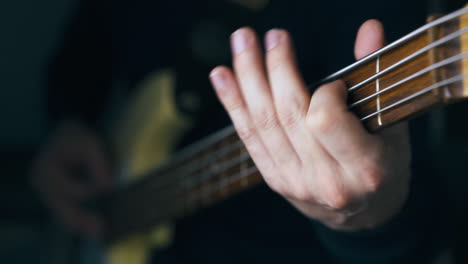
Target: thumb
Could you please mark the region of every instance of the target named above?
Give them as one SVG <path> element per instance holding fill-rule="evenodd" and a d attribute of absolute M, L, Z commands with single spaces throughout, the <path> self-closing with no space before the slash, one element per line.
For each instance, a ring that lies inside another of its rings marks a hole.
<path fill-rule="evenodd" d="M 365 22 L 360 28 L 357 35 L 356 39 L 354 52 L 355 54 L 355 58 L 358 60 L 376 51 L 384 46 L 385 42 L 384 29 L 382 24 L 379 20 L 372 19 Z"/>

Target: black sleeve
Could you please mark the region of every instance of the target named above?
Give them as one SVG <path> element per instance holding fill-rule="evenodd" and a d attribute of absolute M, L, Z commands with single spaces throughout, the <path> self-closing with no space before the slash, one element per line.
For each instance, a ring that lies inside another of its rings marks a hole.
<path fill-rule="evenodd" d="M 111 7 L 108 1 L 87 1 L 82 1 L 65 33 L 60 48 L 51 61 L 47 77 L 47 110 L 51 125 L 60 119 L 71 117 L 80 119 L 91 124 L 95 122 L 98 115 L 102 111 L 106 96 L 111 87 Z"/>

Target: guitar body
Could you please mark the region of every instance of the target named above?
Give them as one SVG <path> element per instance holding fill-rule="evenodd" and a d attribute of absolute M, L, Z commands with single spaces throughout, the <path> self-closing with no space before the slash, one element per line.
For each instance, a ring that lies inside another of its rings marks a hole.
<path fill-rule="evenodd" d="M 114 144 L 117 164 L 121 165 L 119 184 L 125 185 L 129 184 L 167 160 L 179 138 L 190 126 L 190 120 L 178 112 L 175 103 L 175 73 L 170 70 L 162 70 L 146 78 L 137 89 L 138 93 L 134 95 L 114 130 L 118 132 L 109 136 Z M 164 247 L 170 244 L 172 239 L 172 225 L 167 223 L 119 240 L 108 246 L 104 258 L 106 263 L 113 264 L 143 264 L 148 263 L 151 250 Z"/>

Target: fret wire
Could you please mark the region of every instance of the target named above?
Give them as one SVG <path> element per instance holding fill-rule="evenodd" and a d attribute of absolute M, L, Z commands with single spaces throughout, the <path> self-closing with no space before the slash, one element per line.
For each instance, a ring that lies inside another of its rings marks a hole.
<path fill-rule="evenodd" d="M 468 12 L 468 8 L 463 8 L 453 12 L 435 20 L 423 26 L 408 34 L 394 42 L 379 50 L 350 65 L 337 72 L 330 75 L 319 82 L 318 85 L 330 82 L 338 79 L 345 74 L 351 70 L 355 69 L 370 61 L 376 57 L 399 46 L 404 43 L 434 27 L 455 19 Z"/>
<path fill-rule="evenodd" d="M 380 56 L 377 57 L 376 68 L 376 72 L 379 73 L 380 71 Z M 380 90 L 380 80 L 378 77 L 376 80 L 376 92 L 378 93 Z M 377 111 L 379 111 L 381 107 L 380 102 L 380 96 L 377 96 L 376 104 L 377 108 Z M 378 125 L 381 126 L 382 126 L 382 121 L 381 114 L 379 114 L 378 117 Z"/>
<path fill-rule="evenodd" d="M 468 31 L 467 27 L 452 33 L 422 48 L 406 57 L 394 64 L 363 81 L 347 89 L 351 92 L 362 87 L 371 82 L 379 78 L 402 65 L 409 62 L 424 53 L 430 50 L 439 46 L 447 43 L 450 41 L 455 39 Z M 376 57 L 380 59 L 380 56 Z"/>
<path fill-rule="evenodd" d="M 364 121 L 378 114 L 389 110 L 410 100 L 418 97 L 422 95 L 440 87 L 446 86 L 459 81 L 462 81 L 463 79 L 468 77 L 468 74 L 461 74 L 445 80 L 437 83 L 417 92 L 397 102 L 371 114 L 363 118 L 361 118 L 361 121 Z"/>
<path fill-rule="evenodd" d="M 351 109 L 362 103 L 371 99 L 385 92 L 419 77 L 433 70 L 441 67 L 446 66 L 462 59 L 467 55 L 468 55 L 468 51 L 460 54 L 451 57 L 427 67 L 419 71 L 385 88 L 380 90 L 380 91 L 370 95 L 352 104 L 351 104 L 349 108 Z"/>

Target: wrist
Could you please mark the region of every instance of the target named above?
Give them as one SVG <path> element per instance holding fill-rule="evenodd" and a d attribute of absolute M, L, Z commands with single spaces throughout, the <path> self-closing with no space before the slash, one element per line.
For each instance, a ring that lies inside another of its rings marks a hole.
<path fill-rule="evenodd" d="M 405 205 L 409 196 L 410 185 L 409 182 L 409 177 L 402 177 L 403 180 L 387 185 L 370 197 L 368 197 L 367 202 L 359 208 L 342 212 L 338 212 L 340 215 L 330 221 L 322 221 L 322 223 L 330 228 L 338 231 L 353 232 L 376 229 L 384 225 L 397 216 Z"/>

